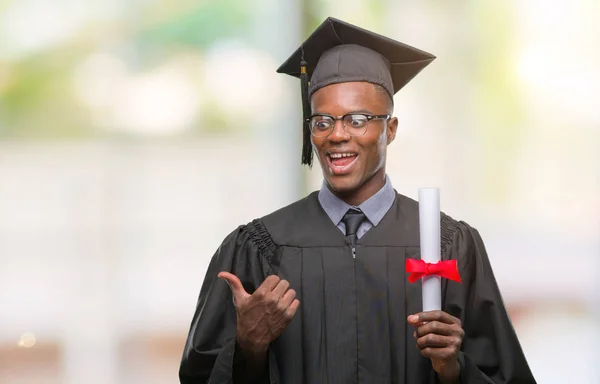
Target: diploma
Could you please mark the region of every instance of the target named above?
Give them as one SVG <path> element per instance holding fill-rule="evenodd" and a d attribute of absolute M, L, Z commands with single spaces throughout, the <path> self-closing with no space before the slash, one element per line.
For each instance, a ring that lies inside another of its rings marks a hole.
<path fill-rule="evenodd" d="M 421 259 L 428 263 L 439 263 L 441 256 L 440 219 L 440 193 L 438 188 L 419 188 L 419 211 L 420 233 L 420 241 Z M 441 310 L 441 276 L 422 276 L 422 295 L 423 311 Z"/>

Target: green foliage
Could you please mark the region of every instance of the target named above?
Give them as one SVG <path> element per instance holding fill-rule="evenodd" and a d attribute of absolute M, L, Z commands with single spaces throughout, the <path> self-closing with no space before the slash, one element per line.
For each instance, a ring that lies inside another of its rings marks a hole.
<path fill-rule="evenodd" d="M 143 26 L 135 38 L 136 43 L 143 45 L 176 46 L 189 46 L 202 49 L 207 47 L 218 40 L 234 37 L 243 38 L 249 27 L 249 13 L 252 2 L 245 0 L 221 0 L 215 1 L 196 2 L 192 8 L 185 7 L 165 20 Z M 159 12 L 165 4 L 159 2 L 155 7 L 155 12 Z M 168 6 L 172 8 L 172 1 L 167 1 Z"/>
<path fill-rule="evenodd" d="M 74 51 L 58 49 L 27 57 L 9 67 L 10 78 L 6 87 L 0 94 L 0 104 L 2 108 L 2 113 L 0 117 L 0 136 L 12 138 L 41 137 L 78 137 L 91 133 L 86 114 L 78 108 L 71 92 L 70 77 L 73 62 L 79 54 Z"/>
<path fill-rule="evenodd" d="M 175 54 L 203 50 L 218 40 L 229 38 L 243 39 L 251 26 L 250 21 L 252 2 L 244 0 L 213 0 L 207 1 L 171 0 L 160 0 L 154 2 L 128 5 L 115 19 L 92 25 L 88 24 L 64 41 L 34 54 L 0 64 L 0 75 L 7 73 L 8 80 L 0 79 L 0 138 L 64 138 L 85 137 L 107 134 L 91 121 L 91 114 L 77 99 L 73 92 L 73 80 L 74 72 L 81 62 L 92 52 L 99 51 L 109 52 L 123 59 L 134 73 L 162 64 Z M 208 113 L 205 118 L 214 125 L 222 122 L 214 114 Z M 0 0 L 0 15 L 9 3 Z"/>

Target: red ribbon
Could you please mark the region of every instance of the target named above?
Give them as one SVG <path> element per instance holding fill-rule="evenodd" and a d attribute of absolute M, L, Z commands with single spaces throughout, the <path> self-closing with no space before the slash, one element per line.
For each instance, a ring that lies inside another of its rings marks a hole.
<path fill-rule="evenodd" d="M 456 260 L 441 261 L 436 263 L 428 263 L 420 259 L 416 259 L 406 258 L 406 272 L 410 273 L 408 278 L 409 282 L 413 283 L 425 276 L 436 275 L 451 280 L 461 283 L 461 279 L 459 274 Z"/>

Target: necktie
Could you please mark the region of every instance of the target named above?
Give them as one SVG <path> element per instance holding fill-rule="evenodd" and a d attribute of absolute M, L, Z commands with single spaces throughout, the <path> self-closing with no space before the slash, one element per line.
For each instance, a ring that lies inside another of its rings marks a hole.
<path fill-rule="evenodd" d="M 357 241 L 357 231 L 361 224 L 364 220 L 366 216 L 362 211 L 354 209 L 349 209 L 344 216 L 342 220 L 344 222 L 346 229 L 346 237 L 352 246 L 354 249 Z"/>

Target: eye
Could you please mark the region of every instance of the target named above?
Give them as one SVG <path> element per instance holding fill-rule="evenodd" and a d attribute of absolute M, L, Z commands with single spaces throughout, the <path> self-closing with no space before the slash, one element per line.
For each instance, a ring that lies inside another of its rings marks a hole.
<path fill-rule="evenodd" d="M 311 126 L 313 129 L 322 131 L 329 130 L 332 126 L 333 125 L 331 119 L 322 116 L 313 117 L 311 121 Z"/>
<path fill-rule="evenodd" d="M 368 120 L 366 116 L 362 115 L 350 115 L 348 118 L 348 126 L 352 127 L 353 128 L 361 128 L 365 126 L 367 124 Z"/>

